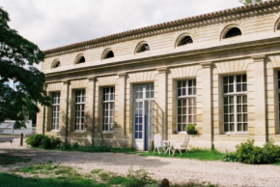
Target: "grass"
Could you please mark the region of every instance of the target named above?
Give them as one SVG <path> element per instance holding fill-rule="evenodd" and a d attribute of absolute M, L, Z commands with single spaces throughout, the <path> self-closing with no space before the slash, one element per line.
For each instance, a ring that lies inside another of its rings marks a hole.
<path fill-rule="evenodd" d="M 280 162 L 275 162 L 277 163 L 273 163 L 272 165 L 276 165 L 280 166 Z"/>
<path fill-rule="evenodd" d="M 212 161 L 221 160 L 223 154 L 216 150 L 206 149 L 193 148 L 185 152 L 183 152 L 181 156 L 179 153 L 175 153 L 174 156 L 172 156 L 168 154 L 158 154 L 156 151 L 155 153 L 151 152 L 140 153 L 139 155 L 142 156 L 149 156 L 166 157 L 170 157 L 186 159 L 196 159 L 204 161 Z"/>
<path fill-rule="evenodd" d="M 72 146 L 68 148 L 66 148 L 62 146 L 62 147 L 56 149 L 56 150 L 65 151 L 72 151 L 89 152 L 94 153 L 101 152 L 105 152 L 122 153 L 132 153 L 135 151 L 131 148 L 125 148 L 115 147 L 103 146 L 105 147 L 97 146 L 82 146 L 74 147 Z"/>
<path fill-rule="evenodd" d="M 106 184 L 98 183 L 96 181 L 88 179 L 78 179 L 73 181 L 73 180 L 68 181 L 67 179 L 47 178 L 24 178 L 20 176 L 12 174 L 10 174 L 0 173 L 0 175 L 1 187 L 19 187 L 17 186 L 26 187 L 39 187 L 37 186 L 44 187 L 54 186 L 57 187 L 89 187 L 93 186 L 100 187 L 104 187 L 108 186 Z"/>
<path fill-rule="evenodd" d="M 92 174 L 98 173 L 104 170 L 102 169 L 94 169 L 96 170 L 92 170 L 91 173 Z"/>
<path fill-rule="evenodd" d="M 31 161 L 31 159 L 27 158 L 23 158 L 18 156 L 14 156 L 6 154 L 0 154 L 0 165 L 4 166 L 9 165 L 11 165 L 19 162 L 23 162 L 25 163 Z"/>

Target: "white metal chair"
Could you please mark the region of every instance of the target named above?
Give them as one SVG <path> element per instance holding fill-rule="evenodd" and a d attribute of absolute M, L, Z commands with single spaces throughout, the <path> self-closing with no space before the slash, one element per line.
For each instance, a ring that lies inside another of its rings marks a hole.
<path fill-rule="evenodd" d="M 160 148 L 161 149 L 162 149 L 166 146 L 163 145 L 162 138 L 161 134 L 155 134 L 154 137 L 154 154 L 156 149 L 157 149 L 159 154 L 161 154 Z"/>
<path fill-rule="evenodd" d="M 183 150 L 187 151 L 187 147 L 189 142 L 190 136 L 187 134 L 185 134 L 183 138 L 183 142 L 181 143 L 173 143 L 172 146 L 173 144 L 173 148 L 172 152 L 173 150 L 173 154 L 172 156 L 174 155 L 176 150 L 178 150 L 182 156 L 181 150 Z"/>

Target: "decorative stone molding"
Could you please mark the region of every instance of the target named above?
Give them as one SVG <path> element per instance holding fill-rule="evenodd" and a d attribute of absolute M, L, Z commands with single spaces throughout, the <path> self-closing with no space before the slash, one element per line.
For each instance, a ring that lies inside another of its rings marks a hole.
<path fill-rule="evenodd" d="M 274 55 L 268 56 L 269 61 L 270 61 L 272 66 L 274 67 L 272 68 L 276 68 L 280 67 L 280 54 L 276 54 L 278 55 Z"/>
<path fill-rule="evenodd" d="M 262 61 L 263 62 L 265 58 L 265 55 L 263 54 L 259 54 L 257 55 L 252 55 L 251 57 L 255 63 L 256 62 Z"/>
<path fill-rule="evenodd" d="M 126 76 L 126 72 L 121 72 L 117 74 L 119 78 L 125 78 Z"/>
<path fill-rule="evenodd" d="M 220 19 L 216 19 L 219 17 L 224 20 L 229 20 L 236 19 L 236 17 L 247 17 L 248 15 L 243 12 L 247 11 L 249 15 L 251 14 L 255 14 L 263 12 L 261 8 L 265 9 L 266 7 L 273 6 L 276 8 L 280 4 L 280 0 L 272 0 L 266 1 L 260 3 L 256 3 L 245 6 L 242 6 L 234 8 L 210 13 L 191 17 L 186 18 L 154 25 L 140 28 L 123 32 L 102 37 L 95 39 L 77 43 L 44 51 L 47 56 L 55 54 L 59 54 L 61 52 L 68 50 L 72 51 L 83 50 L 90 48 L 101 46 L 107 46 L 116 43 L 138 38 L 143 38 L 152 35 L 157 35 L 161 33 L 171 32 L 172 31 L 181 30 L 187 28 L 191 28 L 195 26 L 203 25 L 208 22 L 220 22 Z M 233 15 L 237 13 L 239 15 Z"/>
<path fill-rule="evenodd" d="M 166 67 L 160 67 L 162 68 L 158 68 L 157 70 L 159 74 L 162 74 L 167 72 L 168 68 Z"/>
<path fill-rule="evenodd" d="M 62 82 L 58 82 L 60 83 L 53 83 L 47 84 L 47 88 L 45 89 L 49 92 L 52 91 L 56 91 L 61 90 L 62 86 Z"/>
<path fill-rule="evenodd" d="M 132 83 L 135 82 L 145 82 L 154 81 L 155 77 L 157 73 L 156 71 L 143 71 L 145 72 L 130 73 L 128 74 L 130 82 Z"/>
<path fill-rule="evenodd" d="M 86 88 L 87 87 L 88 79 L 83 79 L 85 80 L 76 80 L 70 81 L 71 89 L 82 88 Z"/>
<path fill-rule="evenodd" d="M 197 73 L 200 68 L 200 66 L 199 65 L 196 65 L 192 66 L 187 66 L 174 68 L 170 68 L 171 74 L 173 78 L 179 78 L 188 77 L 192 77 L 196 76 Z"/>
<path fill-rule="evenodd" d="M 214 67 L 217 71 L 220 74 L 224 73 L 239 72 L 246 71 L 248 64 L 252 63 L 251 62 L 251 59 L 237 59 L 239 60 L 234 60 L 222 62 L 216 62 L 214 63 Z"/>
<path fill-rule="evenodd" d="M 99 77 L 97 79 L 99 87 L 100 86 L 104 86 L 115 85 L 116 81 L 118 78 L 118 76 L 116 75 L 112 75 L 114 76 Z"/>
<path fill-rule="evenodd" d="M 212 63 L 212 61 L 210 62 L 201 62 L 200 64 L 202 67 L 202 69 L 211 68 L 212 68 L 213 61 Z"/>
<path fill-rule="evenodd" d="M 96 76 L 90 76 L 86 78 L 91 81 L 92 79 L 94 81 L 96 78 Z"/>

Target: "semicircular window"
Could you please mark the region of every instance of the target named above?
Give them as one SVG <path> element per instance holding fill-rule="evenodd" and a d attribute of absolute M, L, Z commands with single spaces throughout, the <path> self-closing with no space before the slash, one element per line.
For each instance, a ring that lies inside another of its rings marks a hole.
<path fill-rule="evenodd" d="M 104 58 L 105 59 L 109 58 L 113 58 L 114 56 L 114 55 L 113 51 L 109 51 Z"/>
<path fill-rule="evenodd" d="M 147 44 L 143 44 L 145 45 L 142 45 L 138 51 L 139 52 L 149 51 L 150 49 L 149 45 Z"/>
<path fill-rule="evenodd" d="M 57 63 L 56 61 L 56 65 L 55 63 L 54 68 L 57 68 L 61 66 L 61 64 L 59 60 Z"/>
<path fill-rule="evenodd" d="M 224 38 L 229 38 L 237 36 L 242 35 L 242 34 L 239 28 L 235 27 L 231 29 L 230 29 L 226 34 Z"/>
<path fill-rule="evenodd" d="M 82 56 L 77 63 L 77 64 L 82 63 L 86 62 L 85 61 L 85 60 L 84 56 Z"/>
<path fill-rule="evenodd" d="M 193 43 L 193 41 L 191 37 L 189 36 L 185 36 L 178 44 L 178 46 L 186 45 L 192 43 Z"/>

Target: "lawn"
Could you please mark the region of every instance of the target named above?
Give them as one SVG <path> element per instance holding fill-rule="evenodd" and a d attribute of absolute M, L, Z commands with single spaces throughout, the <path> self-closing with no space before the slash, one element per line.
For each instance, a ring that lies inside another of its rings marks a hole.
<path fill-rule="evenodd" d="M 175 153 L 174 156 L 169 155 L 168 153 L 164 154 L 158 154 L 156 151 L 155 153 L 151 152 L 143 152 L 138 154 L 141 156 L 150 156 L 174 158 L 191 159 L 196 159 L 206 161 L 212 161 L 221 160 L 223 154 L 217 151 L 218 150 L 204 149 L 194 148 L 186 152 L 183 152 L 181 156 L 179 153 Z"/>
<path fill-rule="evenodd" d="M 4 166 L 14 164 L 18 162 L 28 162 L 32 160 L 28 158 L 24 158 L 16 156 L 15 156 L 4 154 L 0 154 L 0 165 Z"/>

